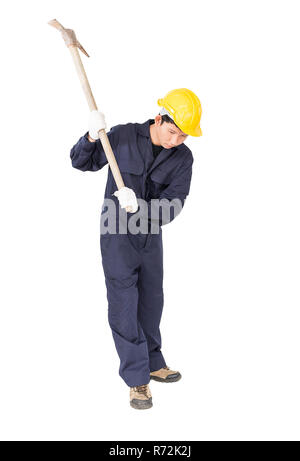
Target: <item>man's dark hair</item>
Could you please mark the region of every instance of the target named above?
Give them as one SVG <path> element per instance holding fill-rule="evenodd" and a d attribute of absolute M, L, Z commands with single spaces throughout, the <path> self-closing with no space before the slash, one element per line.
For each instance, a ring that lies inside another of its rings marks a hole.
<path fill-rule="evenodd" d="M 162 118 L 161 125 L 165 122 L 174 124 L 179 130 L 180 128 L 174 123 L 173 119 L 172 119 L 166 114 L 161 116 Z"/>

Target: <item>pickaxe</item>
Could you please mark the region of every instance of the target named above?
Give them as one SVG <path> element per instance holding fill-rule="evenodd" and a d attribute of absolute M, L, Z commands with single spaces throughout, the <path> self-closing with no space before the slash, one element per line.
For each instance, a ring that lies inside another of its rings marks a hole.
<path fill-rule="evenodd" d="M 89 106 L 89 110 L 98 110 L 97 106 L 88 81 L 80 56 L 78 51 L 78 47 L 88 58 L 89 56 L 77 39 L 75 33 L 72 29 L 65 29 L 55 18 L 47 23 L 60 31 L 66 44 L 70 51 L 84 92 Z M 107 135 L 104 129 L 99 131 L 99 137 L 101 142 L 115 181 L 118 189 L 125 186 L 118 166 Z M 125 211 L 129 212 L 131 211 L 131 207 L 127 207 Z"/>

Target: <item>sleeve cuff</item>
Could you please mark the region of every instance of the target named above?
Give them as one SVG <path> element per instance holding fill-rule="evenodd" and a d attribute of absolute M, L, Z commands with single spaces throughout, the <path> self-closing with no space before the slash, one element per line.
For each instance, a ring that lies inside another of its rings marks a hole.
<path fill-rule="evenodd" d="M 94 142 L 90 142 L 88 138 L 88 132 L 86 132 L 83 137 L 84 146 L 85 150 L 90 147 L 91 149 L 92 150 L 93 150 L 96 144 L 97 140 Z"/>

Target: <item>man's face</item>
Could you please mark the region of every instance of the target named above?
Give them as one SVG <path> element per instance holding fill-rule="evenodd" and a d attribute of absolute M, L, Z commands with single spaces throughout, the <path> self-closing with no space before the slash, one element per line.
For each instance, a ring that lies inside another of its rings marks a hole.
<path fill-rule="evenodd" d="M 177 146 L 183 143 L 187 139 L 188 135 L 184 133 L 172 123 L 164 122 L 162 125 L 161 122 L 162 116 L 158 115 L 155 118 L 155 123 L 157 130 L 157 134 L 159 138 L 160 144 L 165 148 L 169 149 Z"/>

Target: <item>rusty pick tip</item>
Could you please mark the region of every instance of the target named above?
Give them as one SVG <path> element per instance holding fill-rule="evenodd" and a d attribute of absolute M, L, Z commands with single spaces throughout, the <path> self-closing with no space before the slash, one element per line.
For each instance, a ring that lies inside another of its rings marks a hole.
<path fill-rule="evenodd" d="M 77 47 L 81 50 L 80 51 L 88 57 L 90 57 L 86 51 L 83 47 L 78 41 L 76 37 L 75 32 L 71 29 L 66 29 L 55 19 L 52 20 L 47 23 L 59 30 L 62 34 L 63 38 L 65 42 L 68 47 L 72 46 Z"/>

